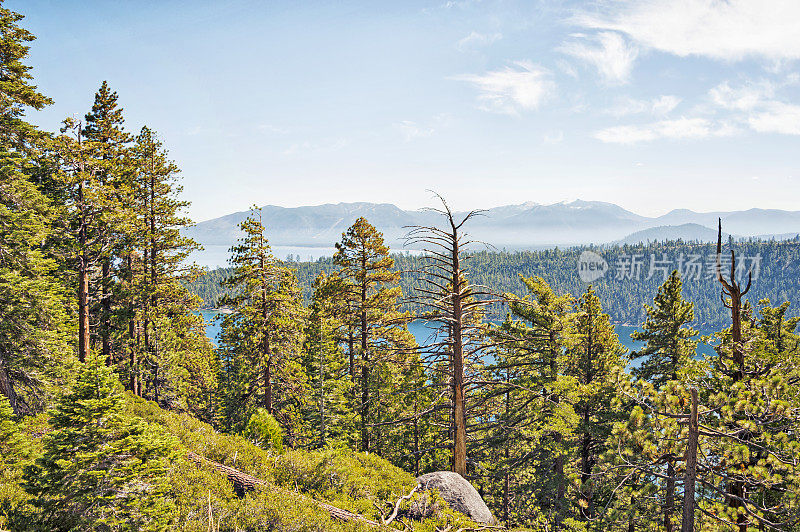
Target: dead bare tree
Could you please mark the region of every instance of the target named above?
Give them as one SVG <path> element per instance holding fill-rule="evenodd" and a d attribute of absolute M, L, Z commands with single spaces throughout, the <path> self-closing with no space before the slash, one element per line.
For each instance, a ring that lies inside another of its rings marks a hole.
<path fill-rule="evenodd" d="M 722 287 L 720 296 L 724 306 L 731 310 L 731 335 L 733 344 L 732 349 L 734 367 L 732 376 L 734 382 L 740 381 L 744 378 L 745 364 L 744 349 L 742 344 L 741 321 L 742 298 L 750 289 L 752 281 L 752 272 L 749 272 L 747 284 L 744 290 L 736 279 L 736 257 L 733 249 L 730 250 L 731 258 L 729 281 L 724 279 L 721 266 L 722 242 L 721 217 L 719 219 L 715 269 L 717 280 L 721 283 Z M 744 483 L 740 481 L 730 481 L 728 490 L 730 494 L 728 506 L 737 510 L 741 507 L 744 496 Z M 747 532 L 747 517 L 744 512 L 738 512 L 737 524 L 740 532 Z"/>
<path fill-rule="evenodd" d="M 444 227 L 429 226 L 410 226 L 405 242 L 410 245 L 421 245 L 424 253 L 424 264 L 418 273 L 423 284 L 413 302 L 421 304 L 428 310 L 421 318 L 435 324 L 432 344 L 428 346 L 423 358 L 435 373 L 444 373 L 440 383 L 450 388 L 452 460 L 452 470 L 464 477 L 467 473 L 467 395 L 474 384 L 471 378 L 471 366 L 479 360 L 485 346 L 482 342 L 482 309 L 492 303 L 490 291 L 469 282 L 465 265 L 470 257 L 468 251 L 469 245 L 479 243 L 471 238 L 462 228 L 469 220 L 483 213 L 477 209 L 464 214 L 455 214 L 441 195 L 435 194 L 443 207 L 427 209 L 441 216 L 445 222 Z"/>
<path fill-rule="evenodd" d="M 736 368 L 733 375 L 734 381 L 742 380 L 744 373 L 744 352 L 742 344 L 741 325 L 741 315 L 742 299 L 750 289 L 752 281 L 752 270 L 748 274 L 747 286 L 742 291 L 740 283 L 736 279 L 736 257 L 733 249 L 730 250 L 731 260 L 729 281 L 724 279 L 721 266 L 722 242 L 721 217 L 719 220 L 716 259 L 716 278 L 722 284 L 721 297 L 724 306 L 731 310 L 733 350 L 733 357 Z M 731 299 L 726 300 L 726 296 Z"/>

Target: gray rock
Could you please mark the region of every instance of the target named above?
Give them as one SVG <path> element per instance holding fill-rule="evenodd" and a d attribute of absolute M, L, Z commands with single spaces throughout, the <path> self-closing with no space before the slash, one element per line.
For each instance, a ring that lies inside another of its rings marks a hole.
<path fill-rule="evenodd" d="M 481 524 L 493 524 L 497 523 L 486 504 L 472 484 L 457 473 L 446 471 L 439 471 L 426 474 L 421 476 L 417 479 L 423 490 L 436 489 L 451 508 L 464 514 L 474 521 Z"/>

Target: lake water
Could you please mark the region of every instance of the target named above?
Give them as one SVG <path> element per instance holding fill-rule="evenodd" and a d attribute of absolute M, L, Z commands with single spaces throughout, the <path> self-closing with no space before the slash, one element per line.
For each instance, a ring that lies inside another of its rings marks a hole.
<path fill-rule="evenodd" d="M 206 323 L 206 334 L 213 343 L 217 346 L 217 336 L 220 331 L 220 321 L 215 319 L 219 312 L 208 310 L 198 311 L 203 317 Z M 431 343 L 433 332 L 431 328 L 423 322 L 417 321 L 409 324 L 409 331 L 414 335 L 416 340 L 419 345 L 427 345 Z M 615 325 L 615 331 L 619 337 L 620 343 L 630 351 L 640 349 L 644 346 L 643 342 L 636 342 L 631 339 L 630 334 L 637 328 L 624 325 Z M 712 345 L 698 344 L 698 353 L 702 355 L 712 355 L 714 352 Z M 709 330 L 701 330 L 700 335 L 709 335 L 713 332 Z"/>
<path fill-rule="evenodd" d="M 187 259 L 188 263 L 194 262 L 203 267 L 207 267 L 211 269 L 230 266 L 227 261 L 230 256 L 230 246 L 214 245 L 206 245 L 203 250 L 199 250 L 192 253 Z M 291 255 L 294 260 L 308 261 L 310 262 L 322 257 L 332 257 L 336 249 L 332 247 L 310 247 L 288 246 L 271 246 L 272 252 L 275 257 L 282 260 L 286 259 Z"/>

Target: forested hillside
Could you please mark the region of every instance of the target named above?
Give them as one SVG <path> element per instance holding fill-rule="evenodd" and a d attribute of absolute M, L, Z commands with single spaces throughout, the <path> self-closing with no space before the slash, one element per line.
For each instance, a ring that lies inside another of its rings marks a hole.
<path fill-rule="evenodd" d="M 595 531 L 696 530 L 797 530 L 800 517 L 800 318 L 791 316 L 798 297 L 798 242 L 724 242 L 719 227 L 717 246 L 679 243 L 588 250 L 494 253 L 471 250 L 466 234 L 478 212 L 454 213 L 441 195 L 424 224 L 409 228 L 409 239 L 424 255 L 392 255 L 379 228 L 360 216 L 340 235 L 332 260 L 290 264 L 274 257 L 261 210 L 253 208 L 239 223 L 228 270 L 201 275 L 185 259 L 199 245 L 180 231 L 189 225 L 178 163 L 169 159 L 165 140 L 148 126 L 127 123 L 120 96 L 104 81 L 86 100 L 85 115 L 66 118 L 58 131 L 42 131 L 27 118 L 52 101 L 35 86 L 27 60 L 32 33 L 0 3 L 0 529 L 42 531 L 126 530 L 255 531 L 399 530 L 421 532 L 463 532 L 495 529 Z M 208 341 L 194 293 L 225 307 L 218 347 Z M 610 318 L 635 323 L 642 350 L 628 354 L 614 331 Z M 698 358 L 694 324 L 716 327 L 715 353 Z M 421 317 L 437 328 L 430 344 L 420 348 L 407 326 Z"/>
<path fill-rule="evenodd" d="M 684 297 L 695 304 L 695 327 L 718 328 L 727 324 L 727 310 L 720 304 L 719 284 L 714 277 L 715 244 L 669 242 L 595 248 L 575 248 L 520 252 L 496 252 L 483 250 L 474 253 L 468 267 L 469 276 L 474 283 L 489 287 L 498 294 L 519 293 L 524 287 L 521 277 L 541 276 L 558 292 L 579 296 L 587 286 L 578 275 L 578 259 L 583 251 L 593 250 L 606 259 L 609 269 L 605 275 L 592 283 L 607 312 L 616 323 L 640 324 L 645 316 L 644 305 L 652 301 L 653 294 L 674 268 L 682 271 L 684 279 Z M 736 274 L 742 276 L 751 267 L 754 272 L 752 287 L 747 299 L 754 303 L 766 297 L 774 302 L 790 301 L 790 314 L 796 314 L 800 308 L 800 241 L 794 239 L 789 241 L 747 240 L 735 243 L 735 248 L 741 257 Z M 396 254 L 392 256 L 403 274 L 400 283 L 407 300 L 402 307 L 416 314 L 422 309 L 412 301 L 422 283 L 418 273 L 425 259 L 414 255 Z M 205 308 L 213 308 L 224 291 L 220 283 L 232 270 L 221 268 L 202 273 L 196 281 L 186 284 L 189 291 L 199 296 Z M 305 299 L 310 300 L 313 281 L 319 273 L 335 271 L 332 259 L 320 259 L 314 262 L 287 263 L 297 274 Z M 508 309 L 503 305 L 494 305 L 492 317 L 502 319 Z"/>

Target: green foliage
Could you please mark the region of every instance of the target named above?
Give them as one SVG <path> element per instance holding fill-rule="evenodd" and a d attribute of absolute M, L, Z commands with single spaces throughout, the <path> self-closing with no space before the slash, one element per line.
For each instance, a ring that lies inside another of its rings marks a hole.
<path fill-rule="evenodd" d="M 320 451 L 291 450 L 276 456 L 239 436 L 219 433 L 208 425 L 188 415 L 168 412 L 151 402 L 130 396 L 126 412 L 161 427 L 179 440 L 185 449 L 267 481 L 273 488 L 252 492 L 242 499 L 231 498 L 232 487 L 214 471 L 179 460 L 170 473 L 170 479 L 177 509 L 175 526 L 183 530 L 207 530 L 209 498 L 215 529 L 224 530 L 258 529 L 262 526 L 273 526 L 275 530 L 362 530 L 364 525 L 335 521 L 313 501 L 323 501 L 378 521 L 401 496 L 408 494 L 416 483 L 414 477 L 373 454 L 357 453 L 345 447 L 331 448 Z M 434 532 L 437 526 L 444 528 L 448 525 L 467 527 L 472 523 L 462 515 L 451 512 L 435 495 L 430 503 L 437 508 L 427 519 L 412 523 L 414 531 Z M 400 510 L 407 509 L 410 503 L 404 503 Z"/>
<path fill-rule="evenodd" d="M 27 464 L 30 454 L 30 448 L 27 439 L 18 426 L 9 403 L 5 397 L 0 394 L 0 529 L 5 529 L 15 522 L 20 522 L 29 511 L 29 497 L 21 486 L 24 476 L 24 468 Z"/>
<path fill-rule="evenodd" d="M 399 284 L 401 273 L 394 269 L 394 263 L 381 233 L 364 218 L 360 217 L 342 235 L 341 242 L 337 243 L 333 263 L 341 269 L 336 273 L 341 280 L 337 285 L 340 291 L 335 297 L 342 299 L 345 307 L 341 309 L 342 325 L 346 332 L 351 377 L 357 385 L 353 395 L 353 408 L 357 410 L 360 433 L 360 450 L 385 454 L 383 432 L 393 429 L 392 424 L 401 418 L 402 414 L 384 406 L 402 404 L 395 400 L 387 400 L 387 395 L 393 395 L 402 369 L 412 367 L 416 361 L 407 355 L 414 344 L 413 336 L 406 330 L 410 315 L 400 312 L 400 300 L 403 294 Z"/>
<path fill-rule="evenodd" d="M 67 293 L 59 275 L 58 263 L 44 249 L 54 233 L 49 220 L 58 213 L 49 200 L 36 189 L 25 172 L 30 171 L 32 163 L 20 154 L 8 151 L 0 145 L 0 226 L 4 228 L 0 233 L 0 313 L 3 318 L 0 324 L 0 393 L 8 398 L 15 412 L 31 412 L 41 409 L 54 385 L 64 383 L 64 370 L 69 367 L 69 336 L 72 331 L 67 322 Z"/>
<path fill-rule="evenodd" d="M 233 311 L 223 317 L 220 338 L 220 350 L 223 361 L 224 391 L 223 397 L 225 426 L 234 431 L 241 431 L 256 408 L 262 407 L 279 421 L 289 442 L 294 442 L 301 425 L 299 414 L 306 395 L 306 378 L 300 360 L 306 311 L 294 273 L 276 260 L 272 255 L 258 211 L 254 211 L 240 226 L 245 235 L 232 250 L 231 262 L 235 267 L 234 273 L 225 282 L 232 292 L 224 301 Z"/>
<path fill-rule="evenodd" d="M 29 50 L 29 43 L 36 38 L 17 23 L 25 17 L 4 7 L 0 4 L 0 48 L 3 52 L 0 58 L 3 75 L 2 87 L 0 85 L 0 142 L 4 146 L 21 147 L 35 132 L 34 127 L 22 120 L 27 108 L 40 109 L 53 102 L 50 99 L 38 92 L 36 86 L 32 84 L 31 67 L 25 64 Z"/>
<path fill-rule="evenodd" d="M 175 441 L 153 426 L 124 415 L 124 398 L 117 389 L 118 384 L 111 370 L 96 356 L 92 356 L 80 371 L 73 389 L 62 396 L 52 413 L 49 423 L 52 430 L 45 437 L 43 454 L 29 470 L 26 489 L 36 497 L 35 504 L 41 508 L 41 524 L 52 529 L 76 529 L 115 530 L 124 527 L 144 530 L 161 528 L 172 520 L 173 504 L 165 495 L 168 489 L 167 470 L 174 457 Z"/>
<path fill-rule="evenodd" d="M 259 407 L 250 417 L 245 428 L 244 435 L 247 439 L 260 447 L 270 450 L 275 453 L 279 453 L 283 452 L 283 441 L 282 432 L 280 426 L 273 416 L 264 409 Z"/>
<path fill-rule="evenodd" d="M 679 273 L 676 269 L 659 289 L 654 300 L 654 306 L 646 305 L 647 318 L 643 324 L 642 331 L 636 331 L 630 336 L 634 340 L 646 342 L 646 347 L 630 355 L 630 360 L 645 359 L 639 367 L 632 369 L 633 376 L 653 382 L 658 387 L 670 380 L 676 380 L 678 372 L 695 353 L 697 342 L 690 339 L 697 335 L 697 331 L 685 326 L 694 320 L 693 304 L 682 299 L 682 284 Z"/>
<path fill-rule="evenodd" d="M 304 432 L 300 445 L 306 448 L 322 448 L 329 444 L 355 445 L 355 418 L 352 403 L 353 379 L 349 369 L 342 332 L 350 331 L 344 327 L 347 308 L 340 296 L 342 288 L 342 280 L 336 275 L 323 274 L 318 276 L 314 283 L 314 292 L 306 325 L 302 363 L 309 380 L 310 391 L 314 398 L 306 402 L 302 416 L 305 422 Z"/>
<path fill-rule="evenodd" d="M 715 247 L 710 244 L 676 241 L 633 245 L 597 247 L 582 247 L 533 251 L 481 251 L 473 254 L 470 260 L 470 280 L 476 284 L 491 287 L 496 293 L 521 293 L 526 289 L 520 278 L 542 277 L 558 294 L 570 294 L 578 298 L 586 287 L 578 275 L 577 262 L 581 253 L 588 249 L 603 255 L 611 270 L 593 285 L 607 312 L 616 323 L 639 324 L 646 318 L 645 304 L 651 304 L 655 293 L 666 279 L 660 271 L 650 276 L 649 267 L 644 267 L 637 278 L 617 279 L 616 264 L 621 258 L 636 255 L 647 265 L 653 256 L 660 261 L 664 256 L 674 268 L 683 260 L 683 297 L 694 304 L 695 328 L 721 328 L 729 325 L 729 316 L 719 301 L 719 284 L 709 273 L 709 264 L 713 264 Z M 767 297 L 773 301 L 790 301 L 793 308 L 800 307 L 800 241 L 753 240 L 736 243 L 742 257 L 760 257 L 760 267 L 749 296 L 753 302 Z M 396 270 L 404 272 L 399 282 L 407 301 L 401 309 L 419 315 L 423 308 L 410 303 L 424 285 L 419 273 L 423 258 L 414 255 L 394 254 Z M 297 275 L 306 301 L 311 301 L 313 281 L 321 271 L 333 271 L 333 259 L 323 258 L 313 262 L 295 263 Z M 222 268 L 210 271 L 208 279 L 199 278 L 197 288 L 191 287 L 193 293 L 211 293 L 216 278 L 226 276 L 229 269 Z M 495 321 L 502 321 L 508 309 L 498 305 L 493 307 L 486 317 Z M 699 272 L 685 265 L 690 259 L 701 267 Z M 213 306 L 213 301 L 204 299 L 206 305 Z"/>

